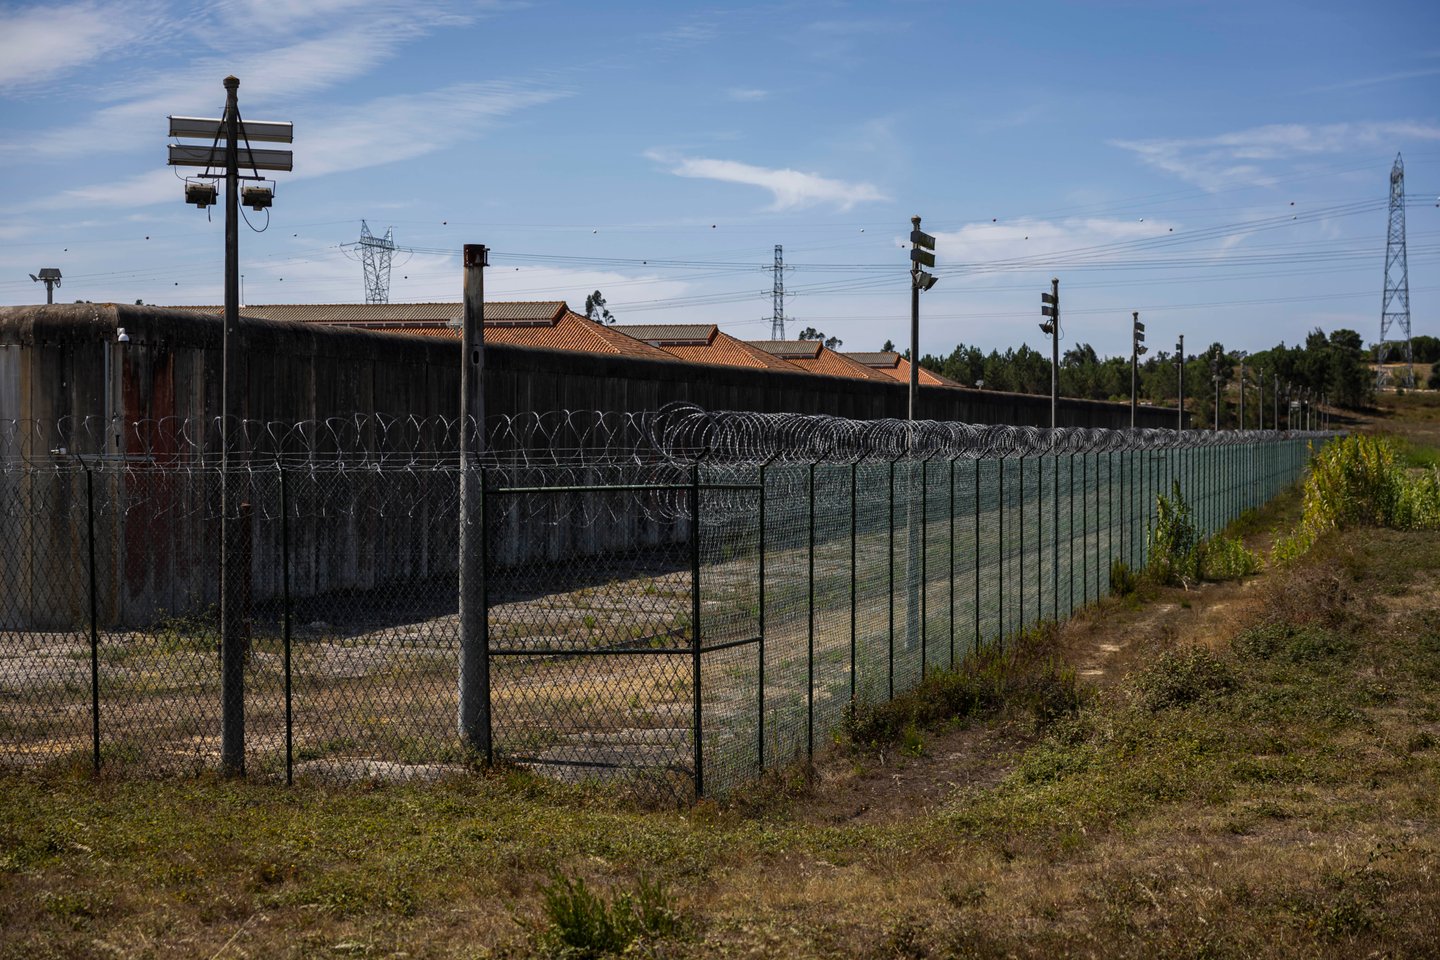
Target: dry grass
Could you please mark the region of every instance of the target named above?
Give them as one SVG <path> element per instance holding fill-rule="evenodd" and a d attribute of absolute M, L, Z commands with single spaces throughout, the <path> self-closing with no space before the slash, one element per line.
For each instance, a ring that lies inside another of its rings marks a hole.
<path fill-rule="evenodd" d="M 1142 591 L 1096 604 L 1052 637 L 1059 663 L 1035 657 L 1019 669 L 1088 675 L 1092 694 L 1074 713 L 1025 710 L 1022 697 L 954 718 L 916 710 L 885 737 L 825 749 L 816 767 L 779 770 L 746 794 L 681 810 L 641 810 L 604 785 L 559 783 L 519 770 L 453 778 L 440 768 L 403 783 L 295 788 L 201 777 L 167 782 L 88 778 L 80 767 L 0 775 L 0 957 L 532 956 L 555 947 L 542 915 L 542 888 L 559 871 L 609 896 L 658 878 L 682 921 L 673 933 L 632 944 L 631 954 L 658 957 L 1420 957 L 1440 954 L 1440 554 L 1434 534 L 1357 530 L 1326 539 L 1299 564 L 1234 583 Z M 620 665 L 614 683 L 648 685 L 647 710 L 684 694 L 665 677 Z M 1293 520 L 1293 505 L 1282 502 L 1238 527 L 1253 547 Z M 564 683 L 551 667 L 537 661 L 535 683 Z M 627 699 L 614 722 L 631 724 Z M 348 678 L 329 677 L 338 697 Z"/>
<path fill-rule="evenodd" d="M 518 772 L 432 784 L 296 789 L 202 779 L 162 783 L 9 775 L 0 796 L 0 956 L 522 956 L 543 948 L 538 890 L 556 868 L 604 891 L 633 888 L 641 876 L 661 877 L 685 922 L 679 934 L 636 948 L 660 956 L 1430 956 L 1440 927 L 1440 805 L 1434 789 L 1440 764 L 1440 547 L 1433 536 L 1369 530 L 1326 543 L 1304 564 L 1236 586 L 1166 594 L 1131 608 L 1115 600 L 1070 639 L 1126 632 L 1145 658 L 1113 658 L 1106 683 L 1076 718 L 1039 727 L 1020 715 L 923 726 L 914 749 L 834 749 L 809 777 L 798 770 L 722 807 L 707 803 L 683 813 L 637 811 L 598 787 L 564 787 Z M 1203 641 L 1234 682 L 1202 683 L 1151 655 Z M 1168 626 L 1155 601 L 1191 618 Z"/>

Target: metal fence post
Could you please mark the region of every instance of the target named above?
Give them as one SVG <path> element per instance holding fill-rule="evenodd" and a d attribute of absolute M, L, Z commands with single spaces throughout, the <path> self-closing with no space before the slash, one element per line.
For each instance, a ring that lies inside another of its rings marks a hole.
<path fill-rule="evenodd" d="M 1059 589 L 1059 494 L 1058 475 L 1059 455 L 1057 451 L 1052 456 L 1052 619 L 1058 624 L 1060 619 L 1058 613 Z"/>
<path fill-rule="evenodd" d="M 808 520 L 807 575 L 808 589 L 807 618 L 807 757 L 814 759 L 814 695 L 815 673 L 815 511 L 816 504 L 815 489 L 816 462 L 812 461 L 808 469 Z"/>
<path fill-rule="evenodd" d="M 949 564 L 949 667 L 953 669 L 955 661 L 955 554 L 956 547 L 955 526 L 955 457 L 949 460 L 949 533 L 948 542 Z"/>
<path fill-rule="evenodd" d="M 852 705 L 856 702 L 857 658 L 857 503 L 858 460 L 851 463 L 850 492 L 850 665 L 849 677 L 850 687 L 850 701 Z"/>
<path fill-rule="evenodd" d="M 1019 532 L 1019 552 L 1017 560 L 1018 598 L 1018 616 L 1017 631 L 1024 631 L 1026 623 L 1025 596 L 1024 590 L 1026 541 L 1025 536 L 1025 500 L 1026 494 L 1024 473 L 1025 455 L 1023 450 L 1018 460 L 1019 502 L 1019 518 L 1018 522 Z"/>
<path fill-rule="evenodd" d="M 889 464 L 888 521 L 888 542 L 887 557 L 888 579 L 888 664 L 887 668 L 888 684 L 888 699 L 894 699 L 894 651 L 895 627 L 894 550 L 895 522 L 894 524 L 895 488 L 894 477 L 896 460 L 892 459 Z"/>
<path fill-rule="evenodd" d="M 763 772 L 765 768 L 765 718 L 766 704 L 765 681 L 766 628 L 766 479 L 769 460 L 759 466 L 758 541 L 758 643 L 757 686 L 758 690 L 757 717 L 757 746 L 758 768 Z"/>
<path fill-rule="evenodd" d="M 1082 488 L 1084 495 L 1082 502 L 1082 528 L 1084 538 L 1082 542 L 1082 575 L 1083 579 L 1082 596 L 1083 605 L 1089 606 L 1089 537 L 1090 529 L 1088 523 L 1089 518 L 1088 451 L 1082 452 Z"/>
<path fill-rule="evenodd" d="M 1073 615 L 1075 610 L 1075 562 L 1075 531 L 1074 527 L 1075 511 L 1074 454 L 1073 450 L 1069 455 L 1068 483 L 1069 489 L 1068 505 L 1069 511 L 1069 562 L 1068 566 L 1069 606 L 1067 616 Z"/>
<path fill-rule="evenodd" d="M 703 744 L 703 722 L 701 598 L 700 567 L 700 465 L 698 457 L 691 465 L 690 507 L 691 519 L 691 567 L 692 675 L 693 737 L 693 772 L 696 797 L 704 797 Z"/>
<path fill-rule="evenodd" d="M 974 489 L 973 503 L 974 525 L 974 602 L 973 609 L 974 631 L 973 652 L 978 656 L 981 642 L 981 563 L 980 526 L 981 512 L 980 457 L 974 459 Z"/>
<path fill-rule="evenodd" d="M 929 457 L 921 462 L 921 511 L 919 552 L 920 556 L 920 575 L 919 579 L 920 595 L 920 622 L 919 626 L 921 663 L 921 681 L 925 678 L 927 666 L 928 602 L 927 564 L 928 556 L 928 469 Z M 913 569 L 906 569 L 910 579 L 915 575 Z M 913 627 L 908 627 L 907 633 L 913 633 Z M 913 503 L 909 508 L 913 512 Z"/>
<path fill-rule="evenodd" d="M 98 672 L 98 611 L 93 479 L 93 471 L 87 463 L 84 468 L 86 480 L 89 607 L 92 741 L 92 773 L 99 775 L 101 764 L 100 711 Z"/>
<path fill-rule="evenodd" d="M 1006 562 L 1006 547 L 1004 533 L 1005 505 L 1004 486 L 1004 468 L 1005 458 L 1003 454 L 997 461 L 998 471 L 997 491 L 998 519 L 997 525 L 998 559 L 997 584 L 997 641 L 1002 651 L 1004 645 L 1005 623 L 1004 585 Z"/>
<path fill-rule="evenodd" d="M 282 587 L 282 623 L 283 669 L 285 708 L 285 761 L 287 785 L 293 785 L 293 700 L 292 677 L 292 638 L 291 555 L 289 539 L 289 515 L 286 473 L 282 464 L 277 459 L 277 469 L 279 488 L 279 505 L 281 517 Z"/>

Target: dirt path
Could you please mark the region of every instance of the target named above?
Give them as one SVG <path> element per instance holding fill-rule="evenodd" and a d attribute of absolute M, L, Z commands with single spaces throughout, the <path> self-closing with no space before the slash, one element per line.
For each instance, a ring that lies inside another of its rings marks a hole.
<path fill-rule="evenodd" d="M 1012 770 L 1019 754 L 1039 737 L 1027 723 L 976 721 L 921 733 L 921 742 L 907 750 L 897 743 L 872 751 L 833 750 L 818 762 L 803 808 L 792 814 L 817 825 L 857 825 L 898 821 L 939 806 L 959 790 L 994 786 Z M 1139 663 L 1165 650 L 1197 645 L 1219 648 L 1262 615 L 1265 602 L 1261 586 L 1268 574 L 1264 571 L 1238 581 L 1200 584 L 1190 588 L 1147 588 L 1144 602 L 1110 597 L 1078 613 L 1059 629 L 1057 655 L 1075 670 L 1082 684 L 1098 692 L 1114 687 Z M 1266 555 L 1278 535 L 1293 523 L 1297 505 L 1293 502 L 1277 504 L 1267 522 L 1243 538 L 1248 548 Z"/>

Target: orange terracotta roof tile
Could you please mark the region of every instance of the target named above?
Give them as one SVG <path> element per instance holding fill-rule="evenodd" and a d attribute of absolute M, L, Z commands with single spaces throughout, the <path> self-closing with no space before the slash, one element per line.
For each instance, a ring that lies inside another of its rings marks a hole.
<path fill-rule="evenodd" d="M 849 358 L 861 363 L 897 381 L 904 383 L 909 383 L 909 362 L 897 352 L 891 351 L 879 352 L 851 352 L 844 355 Z M 933 386 L 962 386 L 956 382 L 922 367 L 919 372 L 919 384 Z"/>
<path fill-rule="evenodd" d="M 567 309 L 550 325 L 486 325 L 485 336 L 487 343 L 498 343 L 550 349 L 629 356 L 670 361 L 671 355 L 642 341 L 633 338 L 609 326 L 598 324 L 581 315 Z"/>
<path fill-rule="evenodd" d="M 891 383 L 892 378 L 836 351 L 825 348 L 820 341 L 752 341 L 753 345 L 806 371 L 819 374 Z"/>
<path fill-rule="evenodd" d="M 639 336 L 648 343 L 681 360 L 713 365 L 796 372 L 796 368 L 782 360 L 719 330 L 712 324 L 658 324 L 654 325 L 617 325 L 613 328 L 631 336 Z"/>

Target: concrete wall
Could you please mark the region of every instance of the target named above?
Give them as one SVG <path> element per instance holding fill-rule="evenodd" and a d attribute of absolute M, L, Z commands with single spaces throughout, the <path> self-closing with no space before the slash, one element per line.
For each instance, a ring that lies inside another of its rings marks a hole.
<path fill-rule="evenodd" d="M 101 615 L 107 623 L 141 623 L 165 612 L 194 611 L 218 600 L 218 498 L 213 471 L 182 467 L 150 469 L 139 458 L 199 449 L 216 458 L 220 444 L 209 422 L 219 411 L 221 319 L 213 316 L 112 303 L 0 308 L 0 418 L 46 425 L 94 417 L 95 432 L 67 438 L 68 454 L 106 458 L 95 470 L 97 570 Z M 809 374 L 737 369 L 494 345 L 487 352 L 486 402 L 488 415 L 555 410 L 643 411 L 685 400 L 710 409 L 822 413 L 859 419 L 906 416 L 907 387 Z M 247 419 L 286 422 L 349 418 L 358 413 L 402 417 L 457 416 L 460 348 L 455 341 L 285 322 L 246 320 Z M 321 474 L 293 477 L 292 590 L 302 598 L 454 575 L 456 550 L 454 478 L 446 473 L 393 478 Z M 28 626 L 69 627 L 86 619 L 88 599 L 85 472 L 25 469 L 0 463 L 0 628 Z M 622 510 L 628 521 L 604 526 L 504 521 L 491 556 L 505 565 L 641 548 L 688 537 L 684 520 L 642 519 Z M 1049 398 L 922 386 L 919 415 L 930 419 L 1037 425 L 1048 423 Z M 259 472 L 249 491 L 253 597 L 262 602 L 279 595 L 278 489 L 273 473 Z M 1063 425 L 1127 426 L 1128 406 L 1086 401 L 1062 403 Z M 0 453 L 47 454 L 56 435 L 42 431 L 20 438 L 0 436 Z M 424 448 L 444 452 L 454 436 L 436 432 L 420 436 Z M 145 434 L 102 429 L 104 422 L 152 422 Z M 1169 426 L 1174 412 L 1142 410 L 1141 425 Z M 362 428 L 344 445 L 371 448 L 376 439 Z M 564 517 L 586 512 L 560 501 L 556 508 Z M 124 327 L 130 342 L 117 343 L 117 329 Z"/>
<path fill-rule="evenodd" d="M 112 303 L 0 308 L 0 419 L 54 420 L 61 417 L 121 413 L 128 420 L 180 417 L 202 420 L 218 411 L 221 320 L 215 316 Z M 906 416 L 906 385 L 821 376 L 800 371 L 788 373 L 496 345 L 487 349 L 486 412 L 494 414 L 555 410 L 653 410 L 673 401 L 689 401 L 707 409 L 822 413 L 859 419 Z M 402 416 L 458 413 L 459 347 L 454 341 L 379 332 L 273 321 L 245 320 L 249 419 L 299 421 L 364 412 Z M 924 419 L 1048 426 L 1049 399 L 1041 396 L 921 386 L 918 411 Z M 1061 426 L 1123 427 L 1129 425 L 1128 405 L 1082 400 L 1061 401 Z M 1138 425 L 1168 427 L 1174 425 L 1174 411 L 1141 407 Z M 119 326 L 131 337 L 127 345 L 114 342 Z"/>

